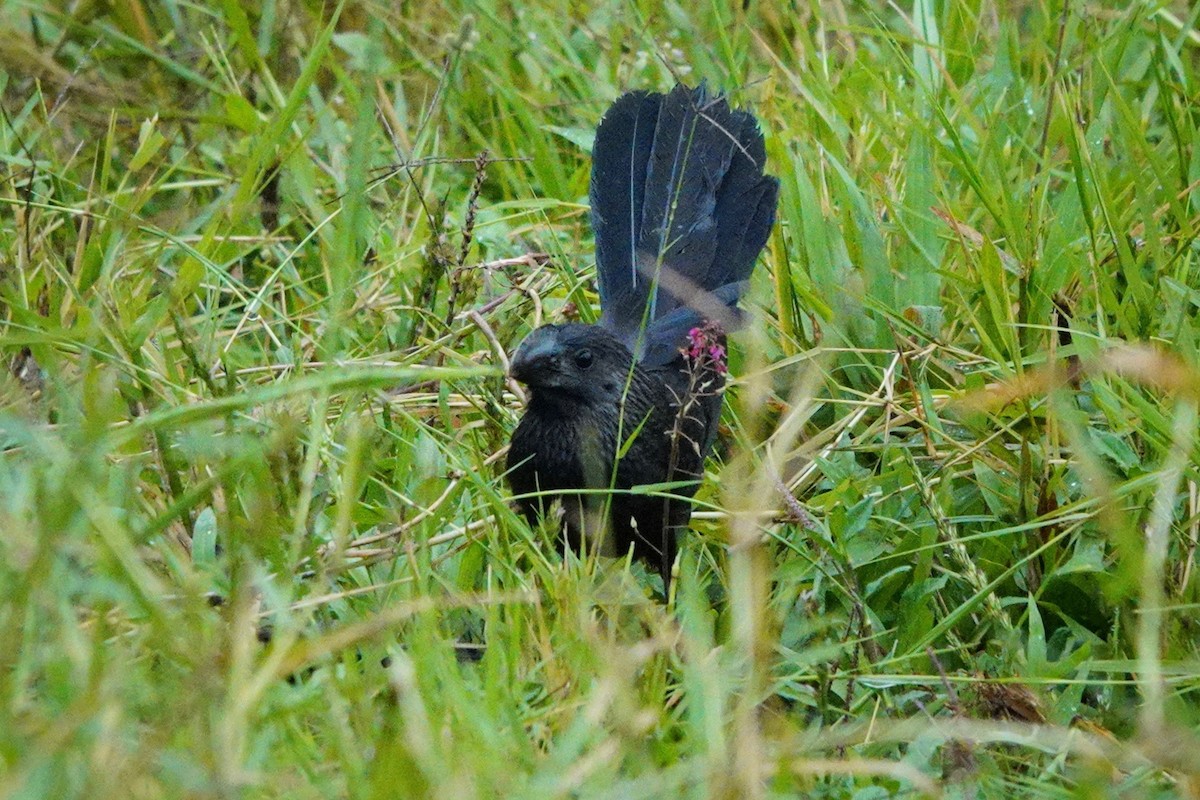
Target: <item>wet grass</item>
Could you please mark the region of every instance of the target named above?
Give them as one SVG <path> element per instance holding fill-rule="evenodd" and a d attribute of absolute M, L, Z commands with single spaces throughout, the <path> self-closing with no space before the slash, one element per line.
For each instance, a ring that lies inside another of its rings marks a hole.
<path fill-rule="evenodd" d="M 1200 539 L 1197 357 L 1200 7 L 919 1 L 892 7 L 851 4 L 440 3 L 77 3 L 72 10 L 33 0 L 0 8 L 0 208 L 0 797 L 856 797 L 1194 797 L 1200 790 L 1196 549 Z M 641 566 L 559 557 L 550 530 L 530 530 L 509 506 L 501 456 L 520 409 L 500 365 L 534 325 L 596 314 L 586 196 L 591 130 L 621 91 L 703 79 L 759 114 L 782 188 L 779 221 L 749 293 L 753 323 L 735 339 L 725 428 L 679 563 L 678 597 L 662 606 Z"/>

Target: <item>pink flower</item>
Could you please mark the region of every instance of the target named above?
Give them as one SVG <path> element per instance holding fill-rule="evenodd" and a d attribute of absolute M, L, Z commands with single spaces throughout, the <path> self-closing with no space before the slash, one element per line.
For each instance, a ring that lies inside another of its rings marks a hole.
<path fill-rule="evenodd" d="M 726 354 L 725 347 L 719 344 L 714 344 L 709 346 L 708 353 L 714 364 L 716 370 L 719 374 L 723 374 L 727 373 Z"/>
<path fill-rule="evenodd" d="M 688 333 L 688 347 L 681 350 L 688 360 L 694 364 L 703 362 L 706 357 L 716 372 L 723 375 L 727 373 L 726 349 L 722 342 L 723 333 L 718 325 L 712 322 L 707 322 L 702 326 L 694 327 Z"/>

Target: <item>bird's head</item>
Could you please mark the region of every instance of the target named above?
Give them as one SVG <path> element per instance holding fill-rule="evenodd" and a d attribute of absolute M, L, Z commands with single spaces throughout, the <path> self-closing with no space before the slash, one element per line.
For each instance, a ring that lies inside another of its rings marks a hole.
<path fill-rule="evenodd" d="M 573 324 L 547 325 L 534 330 L 520 345 L 513 358 L 511 366 L 511 376 L 530 387 L 535 398 L 554 399 L 568 402 L 588 404 L 616 404 L 624 390 L 633 359 L 629 349 L 608 331 L 597 325 Z"/>

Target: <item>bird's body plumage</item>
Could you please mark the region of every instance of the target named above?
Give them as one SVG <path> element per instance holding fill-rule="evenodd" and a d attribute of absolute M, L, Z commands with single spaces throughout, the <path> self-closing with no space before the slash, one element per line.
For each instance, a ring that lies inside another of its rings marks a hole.
<path fill-rule="evenodd" d="M 773 224 L 778 182 L 762 172 L 766 152 L 755 119 L 705 90 L 678 86 L 668 95 L 633 92 L 620 97 L 601 120 L 593 150 L 591 199 L 602 313 L 600 325 L 549 325 L 532 332 L 513 357 L 513 376 L 530 386 L 530 403 L 512 438 L 508 461 L 510 482 L 523 512 L 533 522 L 552 496 L 564 500 L 566 543 L 616 555 L 632 552 L 660 567 L 666 588 L 674 558 L 676 533 L 689 523 L 690 502 L 715 437 L 724 380 L 724 332 L 738 322 L 736 304 Z M 674 484 L 661 493 L 630 493 L 631 488 L 651 484 Z"/>

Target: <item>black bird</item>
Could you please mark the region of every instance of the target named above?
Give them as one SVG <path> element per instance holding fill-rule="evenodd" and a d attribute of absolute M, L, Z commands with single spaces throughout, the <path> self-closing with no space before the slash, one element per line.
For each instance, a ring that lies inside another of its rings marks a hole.
<path fill-rule="evenodd" d="M 507 474 L 520 508 L 532 525 L 554 496 L 564 501 L 566 544 L 611 555 L 635 554 L 660 568 L 667 597 L 678 532 L 687 529 L 694 492 L 717 431 L 725 374 L 724 333 L 738 323 L 737 303 L 774 223 L 779 181 L 763 174 L 766 150 L 754 115 L 734 109 L 703 85 L 693 90 L 680 85 L 666 95 L 637 91 L 620 96 L 599 123 L 593 148 L 590 196 L 601 306 L 601 323 L 546 325 L 533 331 L 518 348 L 510 368 L 513 377 L 530 387 L 529 405 L 511 440 Z M 629 493 L 631 487 L 671 483 L 655 493 Z"/>

